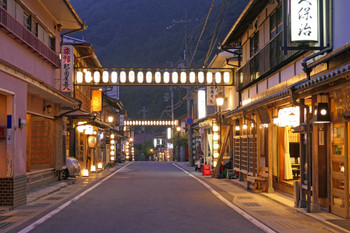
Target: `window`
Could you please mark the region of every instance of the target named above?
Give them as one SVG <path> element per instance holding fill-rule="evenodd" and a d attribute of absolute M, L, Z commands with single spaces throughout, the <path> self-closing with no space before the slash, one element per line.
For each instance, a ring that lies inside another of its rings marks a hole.
<path fill-rule="evenodd" d="M 32 31 L 35 36 L 38 37 L 38 30 L 39 26 L 37 22 L 34 20 L 32 20 Z"/>
<path fill-rule="evenodd" d="M 257 31 L 250 39 L 250 57 L 254 56 L 255 53 L 258 52 L 259 48 L 259 31 Z"/>
<path fill-rule="evenodd" d="M 274 38 L 282 29 L 282 8 L 280 5 L 276 10 L 270 17 L 270 39 Z"/>
<path fill-rule="evenodd" d="M 25 12 L 24 12 L 23 24 L 25 28 L 27 28 L 30 32 L 31 30 L 31 20 L 32 22 L 31 18 L 31 15 L 29 13 Z"/>
<path fill-rule="evenodd" d="M 3 9 L 7 10 L 7 0 L 0 0 L 0 7 L 5 8 Z"/>
<path fill-rule="evenodd" d="M 50 34 L 49 39 L 49 46 L 54 52 L 55 50 L 55 41 L 56 43 L 55 38 L 54 36 Z"/>

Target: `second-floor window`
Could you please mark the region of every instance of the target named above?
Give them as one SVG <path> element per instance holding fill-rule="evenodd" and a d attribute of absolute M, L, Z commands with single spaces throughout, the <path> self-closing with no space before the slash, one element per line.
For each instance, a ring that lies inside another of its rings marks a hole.
<path fill-rule="evenodd" d="M 5 8 L 3 9 L 7 10 L 7 0 L 0 0 L 0 7 Z"/>
<path fill-rule="evenodd" d="M 55 37 L 54 36 L 50 34 L 49 37 L 49 46 L 54 52 L 55 50 L 55 42 L 56 44 Z"/>
<path fill-rule="evenodd" d="M 250 39 L 250 57 L 254 56 L 254 54 L 258 52 L 259 48 L 259 31 L 257 31 Z"/>
<path fill-rule="evenodd" d="M 35 36 L 38 37 L 39 26 L 37 22 L 34 20 L 32 20 L 32 31 Z"/>
<path fill-rule="evenodd" d="M 31 15 L 29 13 L 25 12 L 24 11 L 23 23 L 24 27 L 28 29 L 30 32 L 31 30 L 31 23 L 32 25 L 31 19 Z"/>
<path fill-rule="evenodd" d="M 277 7 L 275 12 L 270 16 L 270 39 L 274 38 L 282 29 L 282 7 L 280 6 L 278 7 Z"/>

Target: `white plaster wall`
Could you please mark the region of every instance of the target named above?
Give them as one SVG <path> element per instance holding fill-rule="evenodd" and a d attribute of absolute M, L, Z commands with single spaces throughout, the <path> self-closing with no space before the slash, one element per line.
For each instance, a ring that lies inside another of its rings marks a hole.
<path fill-rule="evenodd" d="M 279 84 L 279 73 L 275 73 L 274 75 L 268 78 L 268 88 L 270 88 L 278 84 Z"/>
<path fill-rule="evenodd" d="M 294 64 L 289 64 L 288 66 L 283 68 L 283 70 L 281 70 L 281 82 L 283 82 L 287 80 L 295 75 L 294 70 Z"/>

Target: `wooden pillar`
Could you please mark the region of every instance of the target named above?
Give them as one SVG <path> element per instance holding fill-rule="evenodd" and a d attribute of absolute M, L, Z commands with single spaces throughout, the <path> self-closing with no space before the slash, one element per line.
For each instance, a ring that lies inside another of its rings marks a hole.
<path fill-rule="evenodd" d="M 274 135 L 275 132 L 273 123 L 269 123 L 268 126 L 268 187 L 267 192 L 270 193 L 274 192 L 273 183 L 273 157 L 275 157 L 276 156 L 272 156 L 277 152 L 273 149 L 273 145 L 277 142 L 273 139 L 275 139 L 277 135 Z M 272 113 L 270 110 L 270 119 L 272 119 Z"/>
<path fill-rule="evenodd" d="M 318 179 L 319 175 L 318 164 L 318 139 L 319 141 L 318 132 L 319 132 L 317 124 L 313 124 L 312 135 L 312 161 L 313 159 L 312 168 L 312 198 L 311 207 L 310 211 L 314 213 L 316 212 L 320 212 L 320 207 L 318 202 L 319 190 Z"/>

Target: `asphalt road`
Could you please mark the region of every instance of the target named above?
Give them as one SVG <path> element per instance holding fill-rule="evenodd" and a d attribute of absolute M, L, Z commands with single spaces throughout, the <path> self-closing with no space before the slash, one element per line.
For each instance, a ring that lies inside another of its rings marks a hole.
<path fill-rule="evenodd" d="M 174 232 L 181 233 L 188 232 L 192 233 L 199 232 L 203 233 L 208 232 L 213 233 L 226 232 L 263 232 L 260 229 L 216 197 L 210 190 L 197 180 L 187 174 L 170 162 L 135 162 L 128 165 L 99 185 L 88 190 L 78 196 L 72 201 L 67 202 L 56 209 L 57 213 L 45 214 L 35 225 L 31 232 L 43 232 L 47 233 L 62 232 L 103 232 L 142 233 Z"/>

